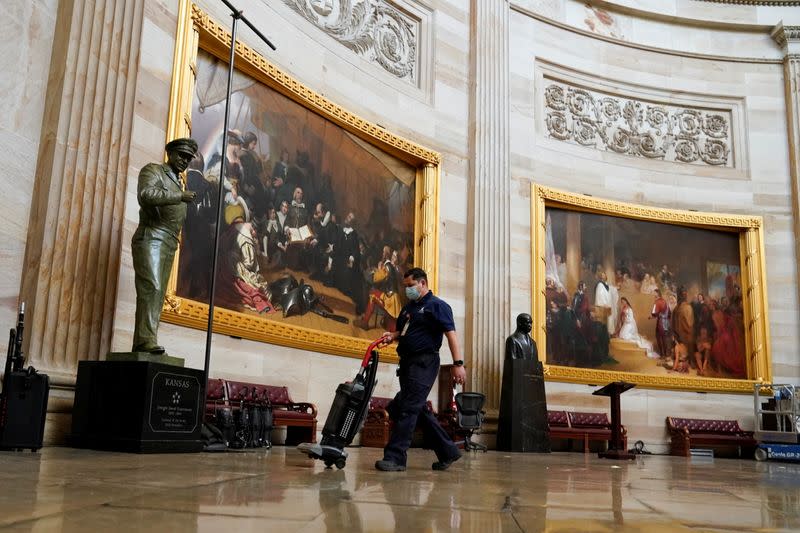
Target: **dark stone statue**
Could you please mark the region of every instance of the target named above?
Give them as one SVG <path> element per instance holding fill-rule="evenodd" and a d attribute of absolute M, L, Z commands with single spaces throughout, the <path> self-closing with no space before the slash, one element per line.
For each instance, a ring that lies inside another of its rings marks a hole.
<path fill-rule="evenodd" d="M 179 175 L 186 170 L 190 162 L 194 158 L 198 148 L 197 142 L 189 138 L 181 138 L 169 142 L 165 147 L 168 158 L 167 163 L 151 163 L 144 166 L 139 173 L 137 197 L 140 207 L 139 224 L 132 238 L 132 252 L 135 275 L 136 301 L 135 325 L 132 351 L 163 355 L 165 349 L 157 344 L 157 331 L 169 277 L 180 234 L 187 212 L 187 204 L 194 200 L 196 193 L 184 190 Z"/>
<path fill-rule="evenodd" d="M 497 449 L 502 451 L 547 453 L 551 452 L 542 362 L 539 361 L 536 343 L 530 336 L 532 329 L 532 316 L 524 313 L 517 316 L 517 329 L 506 339 L 506 346 L 497 438 Z"/>
<path fill-rule="evenodd" d="M 537 347 L 535 341 L 531 338 L 530 333 L 532 330 L 532 317 L 526 313 L 518 314 L 517 321 L 517 328 L 513 334 L 508 337 L 506 341 L 505 356 L 506 359 L 519 359 L 538 360 L 538 356 Z"/>

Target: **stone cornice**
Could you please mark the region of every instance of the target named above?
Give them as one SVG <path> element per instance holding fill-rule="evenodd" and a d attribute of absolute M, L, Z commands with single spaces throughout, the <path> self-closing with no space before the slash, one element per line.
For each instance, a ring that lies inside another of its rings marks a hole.
<path fill-rule="evenodd" d="M 778 23 L 773 29 L 770 34 L 773 39 L 782 47 L 783 47 L 789 43 L 800 43 L 800 26 L 795 25 L 789 26 L 785 26 L 781 23 Z"/>
<path fill-rule="evenodd" d="M 717 3 L 738 5 L 769 6 L 780 7 L 800 6 L 800 0 L 695 0 L 697 1 L 701 1 L 709 3 Z"/>
<path fill-rule="evenodd" d="M 724 17 L 720 18 L 707 18 L 698 14 L 700 18 L 693 16 L 694 12 L 690 10 L 681 10 L 682 15 L 675 12 L 644 7 L 636 7 L 637 4 L 619 3 L 621 0 L 583 0 L 588 5 L 601 8 L 609 11 L 647 20 L 651 20 L 684 26 L 715 30 L 749 32 L 756 33 L 771 29 L 771 25 L 763 23 L 758 23 L 755 19 L 749 22 L 741 20 L 730 20 Z M 724 5 L 717 8 L 710 8 L 722 16 L 727 9 Z M 664 0 L 664 5 L 669 3 Z"/>
<path fill-rule="evenodd" d="M 773 64 L 781 64 L 783 59 L 764 57 L 728 56 L 671 49 L 628 41 L 595 33 L 549 17 L 530 9 L 523 5 L 519 4 L 514 0 L 510 0 L 510 7 L 513 11 L 541 22 L 576 34 L 625 47 L 668 55 L 706 60 L 740 63 Z M 757 33 L 769 29 L 768 25 L 712 24 L 703 24 L 704 27 L 742 31 L 751 31 Z M 687 19 L 680 19 L 680 23 L 691 25 L 701 26 L 700 22 Z M 661 20 L 663 17 L 649 16 L 654 20 Z M 674 22 L 679 21 L 673 17 L 668 20 Z M 598 0 L 593 0 L 593 4 L 601 3 Z M 629 13 L 630 9 L 623 12 Z"/>

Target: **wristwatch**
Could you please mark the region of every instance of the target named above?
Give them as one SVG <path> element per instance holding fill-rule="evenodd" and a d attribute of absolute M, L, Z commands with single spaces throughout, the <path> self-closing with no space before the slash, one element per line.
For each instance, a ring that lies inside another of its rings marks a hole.
<path fill-rule="evenodd" d="M 457 361 L 453 361 L 453 365 L 455 366 L 459 366 L 463 367 L 464 366 L 464 362 L 463 360 L 459 360 Z"/>

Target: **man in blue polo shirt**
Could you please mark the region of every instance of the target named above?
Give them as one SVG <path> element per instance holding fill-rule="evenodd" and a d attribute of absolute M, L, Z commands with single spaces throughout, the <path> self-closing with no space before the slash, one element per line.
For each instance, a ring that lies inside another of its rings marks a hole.
<path fill-rule="evenodd" d="M 424 409 L 430 391 L 437 377 L 440 363 L 439 356 L 443 335 L 447 338 L 453 361 L 452 373 L 454 382 L 464 384 L 466 376 L 463 360 L 456 335 L 451 307 L 429 290 L 426 272 L 419 268 L 412 268 L 404 274 L 405 293 L 409 301 L 402 309 L 397 321 L 397 331 L 384 333 L 383 338 L 387 345 L 398 339 L 397 353 L 400 359 L 398 373 L 401 388 L 388 409 L 394 424 L 389 441 L 384 450 L 384 458 L 376 462 L 375 468 L 382 471 L 404 471 L 406 467 L 407 451 L 410 446 L 414 429 L 418 425 L 423 431 L 426 441 L 436 453 L 438 460 L 431 465 L 434 470 L 445 470 L 460 457 L 460 452 L 429 410 Z"/>

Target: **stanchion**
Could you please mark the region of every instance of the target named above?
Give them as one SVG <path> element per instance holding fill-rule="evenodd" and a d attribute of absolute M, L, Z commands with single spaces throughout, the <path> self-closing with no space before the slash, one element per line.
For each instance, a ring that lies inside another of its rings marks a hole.
<path fill-rule="evenodd" d="M 213 242 L 212 264 L 210 278 L 209 304 L 204 366 L 203 393 L 201 397 L 205 400 L 209 375 L 212 337 L 213 333 L 214 309 L 214 303 L 220 232 L 223 220 L 224 190 L 227 162 L 228 133 L 230 113 L 230 105 L 235 58 L 237 25 L 240 20 L 244 23 L 262 40 L 273 50 L 277 48 L 244 16 L 242 11 L 238 9 L 226 0 L 220 1 L 231 10 L 232 22 L 230 51 L 228 69 L 223 131 L 222 155 L 218 191 L 216 221 Z M 203 409 L 203 419 L 205 420 L 205 409 Z"/>

